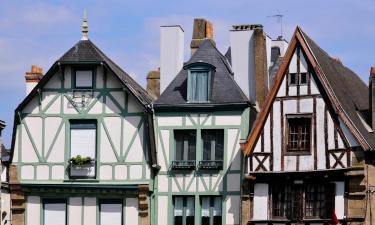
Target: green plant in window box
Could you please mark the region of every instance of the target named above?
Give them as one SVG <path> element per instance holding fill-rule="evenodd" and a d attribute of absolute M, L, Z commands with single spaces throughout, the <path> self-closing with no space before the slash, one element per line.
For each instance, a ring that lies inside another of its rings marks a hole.
<path fill-rule="evenodd" d="M 90 157 L 82 157 L 81 155 L 77 155 L 77 156 L 71 158 L 70 161 L 73 166 L 78 168 L 91 165 L 93 161 L 94 160 Z"/>

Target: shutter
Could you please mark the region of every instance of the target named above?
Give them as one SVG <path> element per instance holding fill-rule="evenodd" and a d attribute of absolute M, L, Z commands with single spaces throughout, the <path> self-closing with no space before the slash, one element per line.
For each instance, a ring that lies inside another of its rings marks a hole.
<path fill-rule="evenodd" d="M 44 225 L 66 225 L 66 204 L 64 203 L 45 203 L 44 206 Z"/>
<path fill-rule="evenodd" d="M 331 218 L 332 214 L 334 210 L 335 190 L 335 183 L 329 183 L 325 185 L 325 209 L 326 215 L 323 216 L 327 219 Z"/>
<path fill-rule="evenodd" d="M 84 87 L 91 88 L 92 86 L 92 77 L 93 79 L 92 71 L 76 71 L 76 76 L 75 80 L 76 84 L 76 87 Z"/>
<path fill-rule="evenodd" d="M 174 208 L 174 216 L 182 216 L 183 214 L 183 197 L 175 197 Z"/>
<path fill-rule="evenodd" d="M 100 225 L 121 225 L 122 223 L 122 204 L 101 204 L 100 207 Z"/>
<path fill-rule="evenodd" d="M 96 129 L 71 129 L 71 156 L 73 157 L 79 155 L 83 156 L 84 157 L 88 157 L 95 158 L 96 152 Z"/>
<path fill-rule="evenodd" d="M 201 214 L 202 217 L 209 217 L 210 215 L 210 198 L 208 197 L 203 197 L 202 199 Z"/>

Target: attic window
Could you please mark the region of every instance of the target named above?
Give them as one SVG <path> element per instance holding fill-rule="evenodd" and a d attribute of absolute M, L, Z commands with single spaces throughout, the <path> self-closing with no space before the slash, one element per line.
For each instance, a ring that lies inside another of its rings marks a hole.
<path fill-rule="evenodd" d="M 188 102 L 195 103 L 201 103 L 208 102 L 211 90 L 211 71 L 209 68 L 201 67 L 197 68 L 195 67 L 189 69 L 188 74 L 187 96 L 187 98 Z"/>
<path fill-rule="evenodd" d="M 92 88 L 93 84 L 93 74 L 92 70 L 77 70 L 75 73 L 75 87 L 78 88 Z"/>

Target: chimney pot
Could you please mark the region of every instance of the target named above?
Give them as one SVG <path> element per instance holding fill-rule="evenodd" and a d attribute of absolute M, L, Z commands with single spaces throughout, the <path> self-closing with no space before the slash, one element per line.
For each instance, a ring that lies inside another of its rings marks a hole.
<path fill-rule="evenodd" d="M 147 76 L 147 91 L 149 95 L 155 99 L 157 99 L 160 95 L 160 70 L 159 68 L 155 71 L 150 71 Z"/>
<path fill-rule="evenodd" d="M 371 67 L 370 72 L 370 74 L 372 77 L 375 76 L 375 67 Z"/>
<path fill-rule="evenodd" d="M 199 18 L 195 18 L 197 19 L 194 19 L 193 31 L 191 45 L 190 43 L 191 51 L 191 55 L 193 55 L 197 49 L 198 49 L 201 42 L 205 39 L 211 39 L 215 45 L 215 43 L 213 40 L 213 24 L 209 21 L 205 19 Z"/>
<path fill-rule="evenodd" d="M 35 65 L 33 65 L 31 66 L 31 70 L 30 72 L 26 72 L 25 78 L 26 82 L 26 94 L 29 94 L 31 91 L 39 82 L 43 77 L 43 73 L 42 68 L 39 67 Z"/>

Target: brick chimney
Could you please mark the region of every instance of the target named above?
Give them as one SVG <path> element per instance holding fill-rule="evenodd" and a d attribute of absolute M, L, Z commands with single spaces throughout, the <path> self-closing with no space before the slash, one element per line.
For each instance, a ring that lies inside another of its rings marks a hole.
<path fill-rule="evenodd" d="M 42 78 L 43 76 L 42 68 L 39 67 L 35 65 L 32 65 L 31 70 L 31 72 L 26 72 L 25 78 L 26 80 L 26 94 L 28 95 L 38 83 Z"/>
<path fill-rule="evenodd" d="M 157 99 L 160 95 L 160 68 L 157 69 L 159 70 L 154 71 L 150 71 L 147 76 L 147 93 L 152 97 L 155 99 Z"/>
<path fill-rule="evenodd" d="M 213 40 L 213 27 L 212 23 L 205 19 L 199 18 L 195 18 L 194 21 L 193 29 L 192 40 L 190 45 L 191 51 L 191 55 L 193 55 L 197 49 L 198 49 L 201 42 L 205 39 L 209 39 Z"/>
<path fill-rule="evenodd" d="M 371 67 L 369 79 L 369 108 L 371 120 L 371 126 L 374 130 L 375 128 L 375 67 Z"/>

